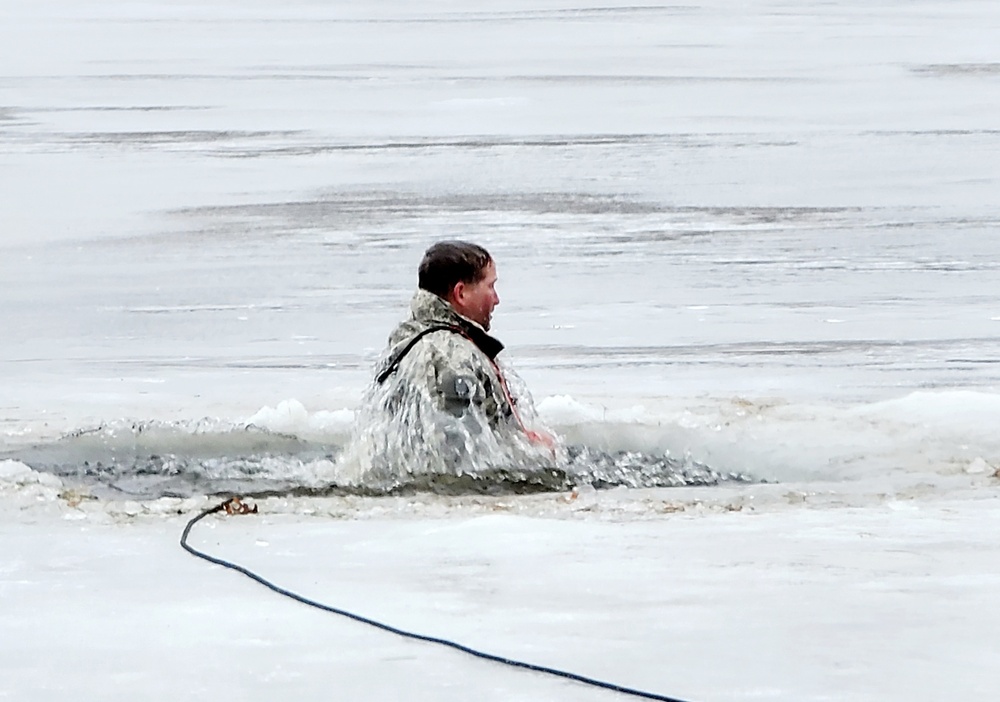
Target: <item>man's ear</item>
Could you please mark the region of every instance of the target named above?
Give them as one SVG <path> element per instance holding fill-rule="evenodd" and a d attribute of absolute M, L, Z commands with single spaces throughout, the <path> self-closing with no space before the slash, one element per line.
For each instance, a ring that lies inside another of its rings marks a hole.
<path fill-rule="evenodd" d="M 462 281 L 458 281 L 454 286 L 448 296 L 448 301 L 452 303 L 457 303 L 461 304 L 466 290 L 466 283 Z"/>

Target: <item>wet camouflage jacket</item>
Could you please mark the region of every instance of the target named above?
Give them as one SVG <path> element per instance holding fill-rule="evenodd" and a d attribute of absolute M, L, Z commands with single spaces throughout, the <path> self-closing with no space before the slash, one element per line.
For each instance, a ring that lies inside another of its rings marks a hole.
<path fill-rule="evenodd" d="M 356 470 L 359 484 L 388 491 L 403 486 L 437 490 L 468 490 L 474 485 L 532 484 L 556 490 L 566 483 L 565 473 L 554 470 L 555 456 L 550 449 L 534 445 L 522 422 L 532 427 L 541 427 L 528 390 L 516 373 L 497 358 L 504 346 L 473 322 L 457 314 L 446 301 L 429 292 L 418 290 L 411 303 L 412 316 L 391 334 L 388 347 L 376 367 L 374 379 L 357 414 L 354 437 L 345 464 Z"/>
<path fill-rule="evenodd" d="M 376 380 L 380 383 L 405 384 L 423 389 L 439 410 L 453 416 L 460 416 L 471 408 L 480 410 L 494 431 L 509 423 L 516 423 L 511 402 L 494 361 L 504 347 L 502 343 L 490 335 L 479 325 L 455 312 L 448 302 L 430 292 L 418 289 L 411 302 L 411 318 L 401 323 L 390 336 L 388 347 L 376 368 Z"/>

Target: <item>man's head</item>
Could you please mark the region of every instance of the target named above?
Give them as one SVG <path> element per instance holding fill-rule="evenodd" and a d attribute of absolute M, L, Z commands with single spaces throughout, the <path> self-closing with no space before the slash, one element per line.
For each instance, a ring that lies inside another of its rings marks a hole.
<path fill-rule="evenodd" d="M 419 266 L 418 283 L 420 288 L 435 294 L 445 300 L 460 314 L 480 324 L 484 329 L 489 330 L 493 308 L 500 303 L 494 287 L 497 279 L 495 265 L 489 253 L 483 248 L 475 244 L 459 241 L 445 241 L 436 243 L 427 250 Z"/>

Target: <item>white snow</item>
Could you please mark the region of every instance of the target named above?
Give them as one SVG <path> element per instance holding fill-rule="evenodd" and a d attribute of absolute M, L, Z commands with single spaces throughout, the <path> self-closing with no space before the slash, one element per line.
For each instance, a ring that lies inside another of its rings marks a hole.
<path fill-rule="evenodd" d="M 548 496 L 518 502 L 483 497 L 445 504 L 439 500 L 262 502 L 260 516 L 210 518 L 195 527 L 191 545 L 243 565 L 297 593 L 407 629 L 517 658 L 688 700 L 988 700 L 996 693 L 993 644 L 1000 619 L 993 604 L 1000 579 L 997 497 L 909 499 L 842 507 L 764 498 L 762 509 L 698 503 L 669 490 L 626 496 L 598 492 L 581 511 L 569 496 Z M 131 516 L 135 506 L 124 505 L 112 523 L 35 518 L 0 521 L 3 548 L 0 659 L 0 692 L 14 699 L 178 699 L 221 694 L 247 699 L 327 699 L 504 700 L 514 699 L 617 700 L 616 695 L 492 664 L 381 632 L 281 598 L 244 577 L 189 557 L 175 544 L 185 518 Z"/>
<path fill-rule="evenodd" d="M 246 420 L 247 425 L 253 425 L 277 432 L 286 432 L 305 437 L 317 434 L 348 434 L 354 421 L 354 412 L 348 409 L 333 411 L 322 410 L 310 413 L 302 403 L 294 399 L 280 401 L 276 407 L 263 407 Z"/>

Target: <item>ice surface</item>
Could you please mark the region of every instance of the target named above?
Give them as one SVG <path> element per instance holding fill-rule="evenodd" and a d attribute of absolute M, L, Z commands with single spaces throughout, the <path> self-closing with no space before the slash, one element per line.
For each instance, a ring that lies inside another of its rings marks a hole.
<path fill-rule="evenodd" d="M 629 516 L 630 497 L 616 513 L 599 492 L 596 511 L 580 512 L 558 497 L 533 498 L 542 516 L 509 515 L 510 501 L 463 507 L 448 519 L 419 504 L 381 504 L 329 513 L 313 500 L 314 516 L 281 515 L 273 503 L 261 504 L 265 516 L 207 520 L 195 529 L 192 545 L 245 565 L 291 590 L 392 624 L 496 652 L 690 700 L 938 700 L 990 700 L 995 694 L 992 641 L 999 622 L 992 602 L 1000 579 L 996 542 L 997 498 L 904 502 L 840 508 L 796 506 L 756 513 L 696 510 Z M 609 694 L 505 668 L 390 636 L 287 601 L 236 574 L 191 559 L 175 545 L 183 520 L 160 515 L 125 524 L 70 520 L 0 522 L 4 556 L 0 579 L 5 606 L 0 612 L 0 690 L 16 699 L 57 700 L 68 696 L 165 700 L 225 691 L 245 699 L 327 699 L 332 692 L 350 699 L 465 700 L 472 696 L 488 699 L 606 700 Z M 674 510 L 664 494 L 649 503 Z M 132 521 L 125 504 L 117 519 Z"/>
<path fill-rule="evenodd" d="M 856 401 L 889 399 L 928 387 L 996 390 L 996 129 L 995 15 L 982 2 L 926 3 L 914 8 L 846 2 L 793 8 L 777 3 L 583 7 L 567 4 L 470 6 L 466 4 L 321 6 L 310 3 L 192 6 L 50 2 L 5 6 L 0 134 L 4 151 L 1 321 L 4 429 L 60 432 L 126 416 L 139 419 L 242 418 L 289 398 L 332 412 L 355 406 L 371 362 L 406 305 L 421 250 L 439 236 L 465 236 L 486 242 L 499 259 L 502 301 L 496 324 L 538 397 L 562 395 L 613 402 L 709 395 Z"/>

